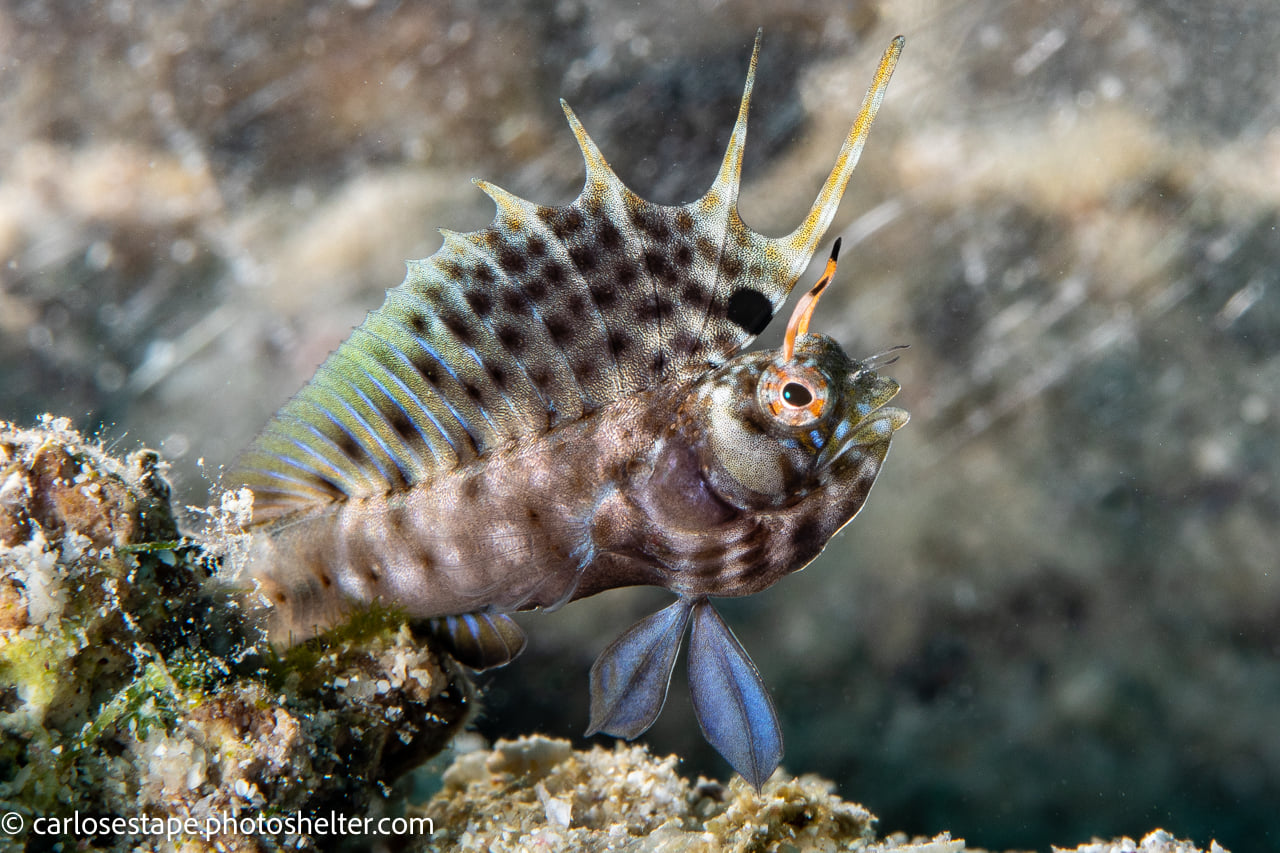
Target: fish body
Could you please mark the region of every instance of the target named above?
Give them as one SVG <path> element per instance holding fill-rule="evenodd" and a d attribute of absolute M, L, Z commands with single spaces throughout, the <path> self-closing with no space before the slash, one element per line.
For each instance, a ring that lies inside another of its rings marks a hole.
<path fill-rule="evenodd" d="M 587 183 L 578 199 L 563 208 L 537 206 L 480 181 L 499 209 L 492 226 L 466 235 L 445 231 L 442 250 L 409 266 L 408 276 L 280 411 L 243 455 L 227 480 L 252 488 L 256 530 L 249 568 L 268 604 L 271 634 L 283 643 L 305 639 L 343 621 L 354 609 L 378 602 L 427 621 L 460 661 L 479 668 L 503 664 L 521 651 L 525 638 L 508 614 L 562 603 L 621 586 L 653 584 L 677 594 L 677 603 L 634 626 L 605 651 L 592 669 L 592 730 L 635 738 L 657 718 L 686 628 L 692 624 L 689 666 L 695 709 L 707 739 L 758 788 L 781 760 L 781 736 L 770 698 L 747 655 L 707 599 L 755 593 L 808 563 L 861 508 L 906 412 L 886 405 L 899 387 L 877 371 L 888 359 L 852 360 L 832 339 L 807 332 L 814 305 L 834 274 L 835 259 L 792 316 L 782 349 L 755 353 L 739 352 L 772 321 L 821 239 L 852 170 L 903 42 L 891 45 L 837 161 L 807 218 L 790 236 L 769 239 L 750 230 L 737 215 L 736 199 L 756 53 L 728 152 L 713 187 L 695 203 L 671 207 L 646 202 L 622 185 L 568 107 L 564 107 L 587 162 Z"/>

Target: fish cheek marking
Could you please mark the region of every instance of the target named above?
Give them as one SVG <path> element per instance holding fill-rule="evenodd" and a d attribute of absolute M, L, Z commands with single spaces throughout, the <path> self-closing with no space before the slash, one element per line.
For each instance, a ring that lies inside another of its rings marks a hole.
<path fill-rule="evenodd" d="M 726 317 L 751 335 L 759 335 L 767 327 L 773 316 L 773 306 L 769 299 L 761 292 L 752 288 L 746 287 L 735 291 L 730 298 L 726 310 Z"/>
<path fill-rule="evenodd" d="M 825 543 L 821 524 L 817 519 L 809 518 L 800 522 L 792 533 L 790 545 L 796 562 L 801 565 L 807 563 L 816 557 Z"/>

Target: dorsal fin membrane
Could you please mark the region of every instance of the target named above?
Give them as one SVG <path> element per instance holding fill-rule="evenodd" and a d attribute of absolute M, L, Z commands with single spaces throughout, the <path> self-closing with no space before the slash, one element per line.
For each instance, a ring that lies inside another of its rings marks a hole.
<path fill-rule="evenodd" d="M 498 210 L 489 227 L 466 234 L 444 231 L 443 247 L 428 259 L 409 262 L 406 278 L 280 411 L 238 461 L 226 480 L 254 489 L 254 524 L 267 523 L 332 502 L 407 489 L 532 434 L 547 430 L 661 382 L 675 392 L 744 348 L 769 324 L 813 254 L 848 182 L 903 42 L 898 37 L 889 48 L 828 180 L 800 228 L 779 240 L 749 230 L 736 210 L 749 107 L 760 43 L 758 34 L 738 115 L 719 173 L 709 191 L 698 201 L 671 207 L 645 201 L 622 184 L 571 109 L 563 107 L 586 164 L 586 184 L 577 199 L 563 207 L 539 206 L 479 180 Z"/>

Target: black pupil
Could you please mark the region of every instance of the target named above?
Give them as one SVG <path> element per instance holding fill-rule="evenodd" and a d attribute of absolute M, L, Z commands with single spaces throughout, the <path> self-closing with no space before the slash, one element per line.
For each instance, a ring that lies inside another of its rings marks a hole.
<path fill-rule="evenodd" d="M 782 388 L 782 399 L 789 405 L 796 407 L 803 407 L 809 405 L 813 399 L 811 392 L 804 386 L 798 383 L 793 382 L 789 382 Z"/>

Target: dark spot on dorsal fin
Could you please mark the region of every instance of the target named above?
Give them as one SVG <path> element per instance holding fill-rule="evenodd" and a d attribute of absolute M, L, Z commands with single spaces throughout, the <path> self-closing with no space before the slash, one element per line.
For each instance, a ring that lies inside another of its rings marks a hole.
<path fill-rule="evenodd" d="M 624 259 L 619 262 L 616 271 L 616 277 L 618 284 L 624 287 L 630 287 L 635 281 L 638 276 L 638 266 L 629 259 Z"/>
<path fill-rule="evenodd" d="M 483 291 L 474 290 L 466 293 L 465 298 L 472 309 L 479 317 L 484 318 L 490 314 L 493 306 L 491 297 Z"/>
<path fill-rule="evenodd" d="M 544 280 L 552 285 L 561 285 L 565 278 L 565 272 L 563 267 L 558 263 L 554 261 L 549 261 L 542 266 L 541 274 Z"/>
<path fill-rule="evenodd" d="M 618 229 L 611 221 L 605 220 L 600 225 L 597 234 L 597 239 L 600 246 L 608 251 L 613 251 L 618 249 L 622 244 L 623 240 L 621 232 Z"/>
<path fill-rule="evenodd" d="M 579 272 L 585 275 L 591 272 L 597 266 L 597 257 L 593 248 L 589 246 L 575 246 L 569 250 L 570 259 Z"/>
<path fill-rule="evenodd" d="M 558 345 L 562 347 L 572 339 L 574 331 L 572 323 L 566 319 L 562 317 L 554 315 L 548 315 L 545 319 L 544 323 L 552 340 Z"/>
<path fill-rule="evenodd" d="M 527 259 L 524 253 L 509 244 L 504 244 L 498 251 L 498 260 L 503 270 L 508 274 L 517 275 L 523 272 L 527 265 Z"/>
<path fill-rule="evenodd" d="M 418 433 L 410 417 L 402 410 L 396 407 L 387 415 L 387 419 L 394 432 L 403 440 L 409 442 L 418 438 Z"/>
<path fill-rule="evenodd" d="M 503 304 L 510 313 L 517 316 L 523 316 L 531 313 L 529 304 L 522 293 L 518 289 L 513 289 L 505 292 L 502 297 Z"/>
<path fill-rule="evenodd" d="M 670 263 L 664 254 L 656 249 L 645 252 L 644 258 L 647 271 L 655 278 L 664 282 L 669 282 L 674 276 L 674 272 Z"/>
<path fill-rule="evenodd" d="M 474 334 L 464 318 L 457 314 L 450 312 L 441 315 L 441 321 L 460 343 L 466 346 L 471 346 L 474 341 Z"/>
<path fill-rule="evenodd" d="M 541 237 L 535 236 L 531 236 L 528 240 L 526 246 L 527 253 L 530 257 L 539 258 L 546 254 L 546 243 Z"/>
<path fill-rule="evenodd" d="M 581 229 L 584 219 L 581 213 L 573 208 L 563 209 L 543 207 L 538 210 L 537 215 L 549 226 L 556 237 L 562 240 Z"/>
<path fill-rule="evenodd" d="M 637 310 L 638 317 L 645 322 L 662 322 L 667 320 L 674 314 L 674 305 L 665 295 L 660 294 L 652 296 L 644 301 Z"/>
<path fill-rule="evenodd" d="M 631 336 L 624 331 L 616 330 L 609 333 L 608 342 L 611 351 L 615 357 L 623 355 L 631 346 Z"/>
<path fill-rule="evenodd" d="M 707 302 L 708 296 L 701 283 L 695 280 L 688 280 L 681 294 L 681 298 L 684 304 L 691 308 L 700 309 L 704 309 Z"/>
<path fill-rule="evenodd" d="M 541 279 L 537 278 L 533 278 L 523 283 L 524 291 L 527 296 L 535 302 L 539 302 L 543 300 L 548 296 L 549 290 L 547 283 Z"/>
<path fill-rule="evenodd" d="M 414 366 L 419 372 L 422 377 L 431 385 L 438 387 L 440 379 L 440 369 L 436 362 L 432 357 L 425 353 L 420 353 L 411 359 Z"/>
<path fill-rule="evenodd" d="M 769 299 L 762 293 L 752 288 L 741 288 L 733 293 L 729 300 L 726 311 L 726 317 L 751 335 L 757 335 L 765 330 L 772 318 L 773 308 Z"/>
<path fill-rule="evenodd" d="M 637 227 L 657 242 L 665 242 L 670 236 L 670 228 L 660 213 L 653 210 L 643 204 L 638 204 L 628 209 L 630 217 Z"/>
<path fill-rule="evenodd" d="M 499 340 L 506 349 L 514 354 L 518 354 L 525 349 L 526 341 L 522 331 L 515 325 L 502 326 L 497 329 L 496 334 Z"/>
<path fill-rule="evenodd" d="M 365 449 L 354 437 L 344 430 L 340 432 L 335 441 L 340 452 L 347 458 L 358 462 L 366 458 L 366 453 Z"/>
<path fill-rule="evenodd" d="M 602 309 L 607 310 L 613 305 L 616 299 L 616 292 L 610 287 L 600 283 L 593 283 L 589 288 L 590 295 L 597 306 Z"/>
<path fill-rule="evenodd" d="M 721 253 L 719 261 L 719 267 L 723 276 L 730 279 L 737 278 L 741 273 L 743 268 L 740 260 L 731 254 Z"/>

